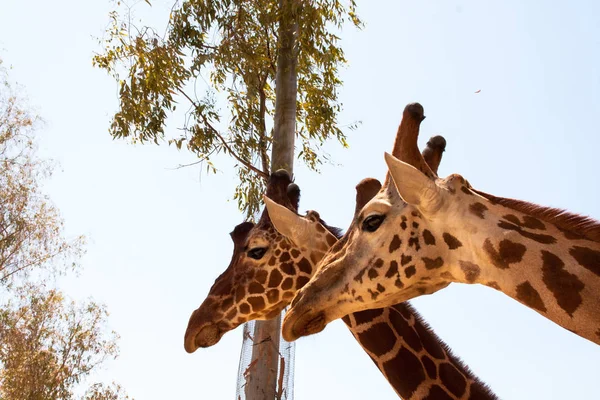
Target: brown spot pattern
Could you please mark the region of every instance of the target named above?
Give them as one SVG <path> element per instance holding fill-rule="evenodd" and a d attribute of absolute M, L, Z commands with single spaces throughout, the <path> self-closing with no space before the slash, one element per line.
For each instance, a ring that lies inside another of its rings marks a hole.
<path fill-rule="evenodd" d="M 396 341 L 396 337 L 393 331 L 387 324 L 381 322 L 373 325 L 370 328 L 363 332 L 358 334 L 359 340 L 363 348 L 374 354 L 376 356 L 381 356 L 392 350 Z"/>
<path fill-rule="evenodd" d="M 414 327 L 418 334 L 427 353 L 431 356 L 437 359 L 445 359 L 445 353 L 443 349 L 440 344 L 421 323 L 416 323 Z"/>
<path fill-rule="evenodd" d="M 498 221 L 498 226 L 503 229 L 515 231 L 524 237 L 535 241 L 539 243 L 546 244 L 551 244 L 556 243 L 556 238 L 550 235 L 533 233 L 524 230 L 521 226 L 505 221 Z"/>
<path fill-rule="evenodd" d="M 363 276 L 367 268 L 366 267 L 362 269 L 356 274 L 356 275 L 353 279 L 355 280 L 353 281 L 359 282 L 361 285 L 363 282 Z"/>
<path fill-rule="evenodd" d="M 445 271 L 441 273 L 440 276 L 441 277 L 445 279 L 447 279 L 451 281 L 456 281 L 456 279 L 452 274 L 452 273 L 448 271 Z"/>
<path fill-rule="evenodd" d="M 293 263 L 289 262 L 290 263 L 282 263 L 281 266 L 281 270 L 288 275 L 295 275 L 296 273 Z"/>
<path fill-rule="evenodd" d="M 410 247 L 414 247 L 415 251 L 417 251 L 417 253 L 420 249 L 419 239 L 417 236 L 413 236 L 408 239 L 408 246 Z"/>
<path fill-rule="evenodd" d="M 269 278 L 268 287 L 277 287 L 281 282 L 283 278 L 282 274 L 277 270 L 276 269 L 271 271 Z"/>
<path fill-rule="evenodd" d="M 263 298 L 261 297 L 249 297 L 247 300 L 250 305 L 252 306 L 252 310 L 253 312 L 257 312 L 261 311 L 266 307 L 265 302 Z"/>
<path fill-rule="evenodd" d="M 423 229 L 423 238 L 426 245 L 435 245 L 436 243 L 435 237 L 433 235 L 429 230 L 425 229 L 424 231 Z"/>
<path fill-rule="evenodd" d="M 307 274 L 311 274 L 312 272 L 312 268 L 311 264 L 306 258 L 302 258 L 298 263 L 299 270 Z"/>
<path fill-rule="evenodd" d="M 437 259 L 426 258 L 428 257 L 423 257 L 422 259 L 425 264 L 426 268 L 428 270 L 440 268 L 444 263 L 443 259 L 440 257 L 435 258 Z"/>
<path fill-rule="evenodd" d="M 409 255 L 402 254 L 401 257 L 401 265 L 403 266 L 411 262 L 412 260 L 412 256 L 407 256 Z"/>
<path fill-rule="evenodd" d="M 390 278 L 398 274 L 398 263 L 395 261 L 391 261 L 390 264 L 390 266 L 388 270 L 385 275 L 387 277 L 385 278 Z"/>
<path fill-rule="evenodd" d="M 275 289 L 270 289 L 272 290 L 267 291 L 267 299 L 270 304 L 274 304 L 278 302 L 279 300 L 279 290 Z"/>
<path fill-rule="evenodd" d="M 371 310 L 367 310 L 354 313 L 353 314 L 356 324 L 359 325 L 366 323 L 370 323 L 372 321 L 376 318 L 382 315 L 384 311 L 384 309 L 369 309 Z"/>
<path fill-rule="evenodd" d="M 251 282 L 248 287 L 248 293 L 251 294 L 259 294 L 264 292 L 264 290 L 263 286 L 255 282 Z"/>
<path fill-rule="evenodd" d="M 370 268 L 368 272 L 368 276 L 370 280 L 372 280 L 378 277 L 379 274 L 378 273 L 376 269 L 372 268 Z"/>
<path fill-rule="evenodd" d="M 600 276 L 600 252 L 586 247 L 575 246 L 569 250 L 569 254 L 582 266 L 592 272 L 598 276 Z"/>
<path fill-rule="evenodd" d="M 493 288 L 497 290 L 501 290 L 500 286 L 499 285 L 496 281 L 491 281 L 485 284 L 485 285 L 489 287 Z"/>
<path fill-rule="evenodd" d="M 400 396 L 406 399 L 410 398 L 415 391 L 425 379 L 425 371 L 419 359 L 414 354 L 404 347 L 402 347 L 394 358 L 382 364 L 383 372 L 392 386 L 397 389 Z"/>
<path fill-rule="evenodd" d="M 264 284 L 265 283 L 267 279 L 268 273 L 266 270 L 262 269 L 258 271 L 257 270 L 255 277 L 258 282 L 262 284 Z"/>
<path fill-rule="evenodd" d="M 459 264 L 465 276 L 465 280 L 469 283 L 474 283 L 479 276 L 481 272 L 481 271 L 480 267 L 476 264 L 466 261 L 459 260 Z"/>
<path fill-rule="evenodd" d="M 469 206 L 469 211 L 473 214 L 482 219 L 486 218 L 485 217 L 483 213 L 489 209 L 484 204 L 479 202 L 475 202 Z"/>
<path fill-rule="evenodd" d="M 234 308 L 230 310 L 225 317 L 226 319 L 231 321 L 237 313 L 237 309 L 235 308 Z"/>
<path fill-rule="evenodd" d="M 288 277 L 288 278 L 285 279 L 282 284 L 281 287 L 283 290 L 287 290 L 291 288 L 293 284 L 293 279 Z"/>
<path fill-rule="evenodd" d="M 393 253 L 395 251 L 400 247 L 401 243 L 401 241 L 398 235 L 394 235 L 394 236 L 389 246 L 389 253 Z"/>
<path fill-rule="evenodd" d="M 406 268 L 405 269 L 405 274 L 408 279 L 416 273 L 416 269 L 414 265 L 413 265 Z"/>
<path fill-rule="evenodd" d="M 396 332 L 412 350 L 416 352 L 420 352 L 423 347 L 420 338 L 416 332 L 400 314 L 394 309 L 390 309 L 390 321 Z"/>
<path fill-rule="evenodd" d="M 510 264 L 520 262 L 522 259 L 526 251 L 526 247 L 522 244 L 511 241 L 507 239 L 502 240 L 499 244 L 499 249 L 497 252 L 489 238 L 484 241 L 483 248 L 488 254 L 492 263 L 498 268 L 503 269 L 508 269 Z"/>
<path fill-rule="evenodd" d="M 577 240 L 584 239 L 584 236 L 579 234 L 579 233 L 574 232 L 558 227 L 558 228 L 564 235 L 566 239 L 573 240 Z"/>
<path fill-rule="evenodd" d="M 580 293 L 583 289 L 584 285 L 576 275 L 570 273 L 564 269 L 564 262 L 557 256 L 550 252 L 542 250 L 542 278 L 547 287 L 554 295 L 559 306 L 566 311 L 569 316 L 573 314 L 582 302 L 582 298 Z"/>
<path fill-rule="evenodd" d="M 233 297 L 229 296 L 223 300 L 221 304 L 221 308 L 225 310 L 232 306 L 233 304 Z"/>
<path fill-rule="evenodd" d="M 402 230 L 406 230 L 407 226 L 407 220 L 406 216 L 401 216 L 402 221 L 400 225 L 400 226 Z"/>
<path fill-rule="evenodd" d="M 244 303 L 242 303 L 239 307 L 240 313 L 245 314 L 249 314 L 250 312 L 250 306 L 248 304 Z"/>
<path fill-rule="evenodd" d="M 427 372 L 428 376 L 432 379 L 437 379 L 437 369 L 435 363 L 426 355 L 421 356 L 421 360 Z"/>
<path fill-rule="evenodd" d="M 443 238 L 450 250 L 454 250 L 462 246 L 462 244 L 457 238 L 452 235 L 448 233 L 443 233 Z"/>
<path fill-rule="evenodd" d="M 466 380 L 464 376 L 452 365 L 448 363 L 444 363 L 439 366 L 439 370 L 440 378 L 442 382 L 449 391 L 456 396 L 461 397 L 465 393 L 466 387 Z"/>
<path fill-rule="evenodd" d="M 245 289 L 243 286 L 239 286 L 236 288 L 235 299 L 236 303 L 238 303 L 242 301 L 242 300 L 245 296 Z"/>
<path fill-rule="evenodd" d="M 518 300 L 519 300 L 529 307 L 543 312 L 547 311 L 542 299 L 537 290 L 533 287 L 529 281 L 525 281 L 516 287 L 516 296 Z"/>
<path fill-rule="evenodd" d="M 455 400 L 445 392 L 441 387 L 437 385 L 433 385 L 430 390 L 427 396 L 422 400 Z"/>
<path fill-rule="evenodd" d="M 296 289 L 298 290 L 300 289 L 309 282 L 310 279 L 307 277 L 303 276 L 299 276 L 296 281 Z"/>

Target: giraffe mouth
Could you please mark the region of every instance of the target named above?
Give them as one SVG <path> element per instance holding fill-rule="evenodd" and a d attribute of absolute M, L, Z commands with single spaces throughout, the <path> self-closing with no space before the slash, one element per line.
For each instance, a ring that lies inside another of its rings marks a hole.
<path fill-rule="evenodd" d="M 210 324 L 201 328 L 197 333 L 193 334 L 186 334 L 184 344 L 185 350 L 189 353 L 193 353 L 199 348 L 205 348 L 210 347 L 214 345 L 219 342 L 225 331 L 221 329 L 218 324 Z"/>
<path fill-rule="evenodd" d="M 286 317 L 282 329 L 282 335 L 286 341 L 291 342 L 301 337 L 319 333 L 327 326 L 327 321 L 325 312 L 318 312 L 316 315 L 308 311 L 297 318 L 294 319 L 293 313 L 289 313 Z"/>

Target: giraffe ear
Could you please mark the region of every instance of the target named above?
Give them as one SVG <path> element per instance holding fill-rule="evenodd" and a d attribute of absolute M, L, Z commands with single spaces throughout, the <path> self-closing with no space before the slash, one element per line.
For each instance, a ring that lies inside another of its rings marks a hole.
<path fill-rule="evenodd" d="M 399 160 L 390 154 L 385 153 L 385 159 L 397 190 L 399 194 L 405 202 L 416 207 L 425 214 L 430 214 L 436 212 L 441 206 L 442 198 L 440 190 L 433 180 L 411 165 Z"/>
<path fill-rule="evenodd" d="M 283 206 L 264 196 L 264 201 L 271 221 L 278 232 L 296 243 L 306 240 L 308 235 L 308 222 L 303 218 L 294 212 Z"/>
<path fill-rule="evenodd" d="M 380 190 L 382 186 L 378 180 L 374 178 L 364 178 L 356 187 L 356 202 L 355 211 L 354 215 L 356 216 L 362 209 Z"/>

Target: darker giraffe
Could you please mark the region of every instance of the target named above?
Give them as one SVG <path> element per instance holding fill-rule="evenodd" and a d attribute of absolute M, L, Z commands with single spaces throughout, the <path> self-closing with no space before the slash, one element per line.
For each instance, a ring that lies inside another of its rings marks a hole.
<path fill-rule="evenodd" d="M 291 276 L 312 276 L 316 264 L 337 240 L 338 232 L 326 226 L 316 212 L 309 212 L 307 217 L 310 222 L 310 234 L 300 243 L 292 241 L 275 231 L 266 209 L 256 227 L 248 223 L 238 226 L 232 235 L 235 246 L 232 261 L 226 272 L 218 278 L 204 303 L 191 316 L 185 336 L 185 348 L 189 352 L 216 344 L 224 333 L 251 319 L 266 319 L 274 317 L 291 299 L 289 293 L 298 291 L 298 282 L 304 285 L 308 280 L 297 280 L 284 286 L 283 282 Z M 406 399 L 492 399 L 496 398 L 449 349 L 408 304 L 401 304 L 390 308 L 353 314 L 343 319 L 352 333 L 399 395 Z M 298 205 L 299 191 L 286 174 L 278 172 L 279 177 L 271 177 L 267 191 L 268 195 L 295 217 Z M 271 290 L 279 290 L 281 302 L 265 300 L 265 307 L 261 310 L 251 310 L 252 303 L 245 307 L 251 297 L 258 297 L 248 288 L 266 285 L 263 277 L 267 277 L 266 286 Z M 437 150 L 424 153 L 436 168 L 445 144 L 442 137 L 429 145 Z M 366 183 L 358 192 L 367 202 L 378 190 L 380 185 L 373 187 Z"/>
<path fill-rule="evenodd" d="M 398 132 L 404 139 L 397 157 L 385 155 L 394 184 L 388 183 L 357 215 L 347 233 L 330 252 L 319 266 L 319 273 L 297 294 L 283 324 L 283 336 L 288 340 L 321 331 L 328 322 L 352 312 L 390 305 L 442 289 L 452 282 L 485 284 L 503 292 L 567 329 L 600 345 L 600 224 L 593 220 L 555 209 L 547 208 L 516 200 L 500 198 L 475 190 L 458 174 L 440 180 L 415 150 L 420 121 L 424 118 L 422 106 L 415 104 L 407 106 Z"/>
<path fill-rule="evenodd" d="M 184 343 L 186 351 L 193 352 L 200 347 L 209 347 L 217 343 L 225 333 L 250 320 L 267 320 L 275 317 L 287 306 L 298 289 L 307 283 L 313 274 L 314 260 L 321 259 L 328 247 L 326 246 L 309 254 L 294 247 L 291 242 L 277 232 L 271 222 L 265 210 L 257 224 L 245 222 L 235 227 L 231 235 L 234 245 L 234 252 L 229 266 L 216 280 L 203 304 L 191 315 L 185 335 Z M 289 209 L 297 210 L 300 193 L 299 187 L 291 181 L 289 174 L 284 169 L 271 174 L 267 187 L 267 195 Z M 316 239 L 326 238 L 324 242 L 334 243 L 337 231 L 331 227 L 319 233 Z"/>

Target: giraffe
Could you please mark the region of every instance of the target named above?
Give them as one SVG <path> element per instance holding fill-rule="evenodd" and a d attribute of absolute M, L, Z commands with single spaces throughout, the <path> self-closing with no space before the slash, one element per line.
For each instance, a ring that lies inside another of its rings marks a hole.
<path fill-rule="evenodd" d="M 494 196 L 474 189 L 462 176 L 455 174 L 440 180 L 418 154 L 416 144 L 420 123 L 424 118 L 422 105 L 412 104 L 405 108 L 397 139 L 399 160 L 389 154 L 385 156 L 391 178 L 355 217 L 348 231 L 321 262 L 313 279 L 295 297 L 281 329 L 284 337 L 288 341 L 321 331 L 327 323 L 350 313 L 372 308 L 383 307 L 443 289 L 452 282 L 486 285 L 504 293 L 568 330 L 600 345 L 600 223 L 589 218 L 521 201 Z"/>
<path fill-rule="evenodd" d="M 354 337 L 367 353 L 400 397 L 405 399 L 498 399 L 452 352 L 449 348 L 431 329 L 412 306 L 407 301 L 387 307 L 361 311 L 347 315 L 342 318 Z M 265 204 L 275 228 L 298 247 L 320 253 L 323 245 L 331 247 L 330 242 L 323 239 L 322 235 L 327 232 L 318 213 L 310 210 L 303 217 L 265 197 Z M 357 185 L 357 202 L 371 200 L 367 192 L 375 188 L 374 196 L 381 185 L 376 179 L 366 178 Z"/>
<path fill-rule="evenodd" d="M 234 253 L 230 266 L 216 281 L 206 299 L 190 318 L 184 341 L 185 351 L 193 352 L 200 347 L 215 345 L 226 332 L 249 320 L 274 318 L 291 300 L 293 295 L 314 274 L 315 266 L 340 235 L 338 230 L 327 226 L 315 211 L 309 211 L 306 218 L 311 221 L 312 233 L 299 244 L 276 231 L 266 209 L 257 225 L 242 223 L 233 231 Z M 409 304 L 405 303 L 382 309 L 365 311 L 345 317 L 344 321 L 355 338 L 371 358 L 402 399 L 493 399 L 497 398 L 451 351 L 447 345 L 436 335 Z M 267 201 L 297 216 L 299 189 L 284 170 L 271 175 L 267 189 Z M 445 142 L 440 136 L 430 141 L 424 155 L 436 170 L 439 163 Z M 357 186 L 357 199 L 365 202 L 375 195 L 381 186 L 376 180 L 366 179 Z"/>

